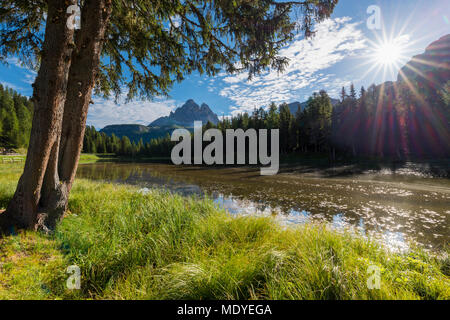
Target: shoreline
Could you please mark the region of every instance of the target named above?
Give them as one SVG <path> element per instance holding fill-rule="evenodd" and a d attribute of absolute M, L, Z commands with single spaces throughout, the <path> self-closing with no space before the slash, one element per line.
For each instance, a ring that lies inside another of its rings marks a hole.
<path fill-rule="evenodd" d="M 406 168 L 413 168 L 412 174 L 426 176 L 432 178 L 450 178 L 450 159 L 435 159 L 431 160 L 423 159 L 388 160 L 364 158 L 344 159 L 332 162 L 325 156 L 317 156 L 313 155 L 301 156 L 288 155 L 280 158 L 279 174 L 292 172 L 301 173 L 307 173 L 328 176 L 332 176 L 361 174 L 372 169 L 374 171 L 391 170 L 394 172 Z M 158 157 L 153 158 L 141 157 L 123 157 L 112 155 L 100 155 L 95 155 L 98 162 L 131 163 L 149 163 L 172 164 L 171 159 Z M 184 167 L 192 167 L 221 169 L 225 168 L 260 169 L 259 165 L 252 166 L 246 165 L 213 165 L 209 166 L 203 165 L 180 165 Z"/>

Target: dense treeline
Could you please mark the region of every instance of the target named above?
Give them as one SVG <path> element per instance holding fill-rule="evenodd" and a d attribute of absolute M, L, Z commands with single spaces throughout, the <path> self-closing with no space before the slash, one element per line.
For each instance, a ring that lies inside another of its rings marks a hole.
<path fill-rule="evenodd" d="M 33 108 L 32 102 L 26 97 L 22 96 L 12 89 L 4 87 L 0 84 L 0 149 L 6 149 L 8 150 L 21 147 L 27 147 L 28 145 L 31 127 Z"/>
<path fill-rule="evenodd" d="M 308 153 L 312 152 L 327 153 L 334 158 L 339 155 L 358 156 L 371 156 L 394 159 L 450 157 L 450 103 L 449 93 L 450 83 L 437 90 L 432 85 L 400 83 L 386 83 L 380 86 L 371 85 L 367 90 L 363 87 L 358 93 L 352 84 L 349 89 L 342 88 L 340 102 L 333 106 L 327 92 L 321 91 L 310 97 L 304 109 L 292 114 L 287 104 L 276 105 L 272 103 L 267 110 L 260 108 L 250 114 L 245 113 L 229 118 L 223 118 L 215 127 L 209 122 L 204 129 L 216 127 L 224 132 L 228 129 L 280 129 L 280 150 L 282 154 L 295 153 Z M 142 140 L 138 143 L 132 142 L 127 138 L 108 137 L 90 128 L 85 139 L 85 152 L 111 152 L 123 155 L 139 155 L 161 157 L 169 157 L 173 144 L 168 136 L 144 144 Z"/>
<path fill-rule="evenodd" d="M 260 108 L 250 113 L 243 113 L 230 118 L 224 118 L 215 126 L 210 123 L 205 125 L 205 129 L 216 127 L 225 133 L 225 129 L 280 129 L 280 150 L 282 154 L 315 152 L 327 153 L 333 158 L 340 155 L 357 156 L 371 156 L 401 159 L 409 157 L 424 158 L 450 157 L 450 107 L 449 82 L 440 89 L 422 84 L 413 85 L 400 82 L 362 88 L 357 93 L 353 85 L 348 89 L 342 88 L 340 102 L 333 106 L 327 93 L 323 91 L 313 94 L 306 103 L 306 107 L 292 114 L 287 104 L 276 105 L 272 103 L 267 110 Z M 0 87 L 0 146 L 10 148 L 26 146 L 28 142 L 32 115 L 32 104 L 28 98 L 21 96 L 12 90 Z M 170 141 L 169 135 L 146 143 L 142 140 L 135 142 L 126 137 L 109 136 L 99 132 L 93 127 L 87 127 L 84 139 L 83 153 L 111 153 L 123 156 L 169 157 L 175 143 Z"/>
<path fill-rule="evenodd" d="M 407 82 L 386 83 L 380 86 L 370 86 L 367 91 L 362 87 L 358 100 L 353 88 L 348 96 L 343 88 L 341 96 L 341 102 L 333 111 L 333 123 L 331 144 L 339 150 L 354 155 L 364 155 L 402 159 L 411 157 L 416 158 L 437 158 L 450 156 L 450 111 L 449 96 L 450 80 L 441 88 L 437 88 L 434 83 L 413 83 Z"/>
<path fill-rule="evenodd" d="M 113 134 L 109 136 L 104 133 L 99 132 L 92 126 L 87 126 L 84 137 L 83 150 L 84 153 L 96 153 L 100 154 L 111 153 L 122 156 L 132 157 L 137 156 L 165 157 L 169 156 L 174 143 L 170 142 L 170 135 L 163 138 L 153 139 L 149 143 L 144 143 L 142 138 L 137 143 L 132 141 L 126 136 L 120 138 Z"/>

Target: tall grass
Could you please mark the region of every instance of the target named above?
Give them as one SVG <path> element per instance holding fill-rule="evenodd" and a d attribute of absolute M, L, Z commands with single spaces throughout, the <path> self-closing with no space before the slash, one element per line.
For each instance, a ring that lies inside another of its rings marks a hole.
<path fill-rule="evenodd" d="M 233 217 L 217 209 L 210 200 L 189 198 L 157 191 L 143 194 L 133 187 L 78 180 L 72 192 L 69 205 L 70 211 L 53 235 L 49 236 L 31 232 L 23 233 L 0 240 L 0 298 L 151 299 L 450 299 L 449 258 L 438 258 L 419 250 L 413 250 L 405 254 L 390 253 L 375 243 L 346 233 L 336 233 L 325 225 L 312 224 L 294 228 L 283 228 L 270 218 Z M 82 290 L 70 292 L 65 286 L 67 265 L 79 265 L 82 272 Z M 367 285 L 369 266 L 378 266 L 381 271 L 381 289 L 370 290 Z M 14 185 L 5 180 L 2 171 L 0 195 L 11 196 Z"/>

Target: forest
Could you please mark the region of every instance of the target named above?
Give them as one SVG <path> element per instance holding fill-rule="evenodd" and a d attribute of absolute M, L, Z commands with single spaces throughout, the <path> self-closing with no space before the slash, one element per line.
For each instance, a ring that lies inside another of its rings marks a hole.
<path fill-rule="evenodd" d="M 363 86 L 358 93 L 352 84 L 348 89 L 342 88 L 339 102 L 334 108 L 326 91 L 315 93 L 310 97 L 305 108 L 292 114 L 286 102 L 278 106 L 272 102 L 267 110 L 260 108 L 250 113 L 243 113 L 233 117 L 225 117 L 215 126 L 211 123 L 206 124 L 204 129 L 217 128 L 223 131 L 227 129 L 280 129 L 280 150 L 281 154 L 302 153 L 326 153 L 333 157 L 341 155 L 350 156 L 369 156 L 398 159 L 411 158 L 444 158 L 450 156 L 450 136 L 448 124 L 450 120 L 449 103 L 450 80 L 443 89 L 437 92 L 425 86 L 420 87 L 421 97 L 414 95 L 406 85 L 389 83 L 379 86 L 372 85 L 366 90 Z M 8 150 L 27 147 L 31 128 L 33 105 L 29 98 L 22 96 L 12 89 L 0 86 L 0 148 Z M 129 157 L 169 157 L 175 142 L 171 142 L 169 135 L 145 143 L 142 139 L 136 143 L 127 137 L 118 138 L 114 134 L 110 136 L 99 132 L 92 126 L 87 126 L 85 134 L 83 148 L 84 153 L 113 154 Z"/>
<path fill-rule="evenodd" d="M 28 146 L 29 139 L 31 128 L 31 124 L 33 109 L 33 104 L 30 99 L 17 93 L 17 92 L 12 89 L 4 87 L 0 83 L 0 151 L 5 150 L 11 150 Z"/>
<path fill-rule="evenodd" d="M 412 158 L 444 158 L 450 156 L 450 131 L 449 82 L 439 91 L 430 86 L 418 85 L 414 91 L 404 83 L 386 83 L 380 86 L 371 85 L 367 90 L 363 87 L 357 92 L 353 85 L 348 88 L 342 88 L 339 103 L 333 106 L 326 91 L 315 92 L 308 100 L 305 108 L 292 114 L 286 102 L 280 105 L 271 103 L 267 110 L 263 108 L 256 109 L 251 113 L 244 113 L 231 117 L 223 117 L 217 126 L 207 122 L 204 129 L 217 128 L 223 131 L 227 129 L 280 129 L 280 153 L 287 154 L 327 153 L 332 157 L 347 156 L 351 157 L 362 156 L 397 159 Z M 29 98 L 22 96 L 12 89 L 0 86 L 0 147 L 5 150 L 27 147 L 31 128 L 33 105 Z M 96 130 L 93 126 L 88 126 L 85 131 L 83 153 L 112 154 L 128 157 L 169 157 L 175 142 L 171 142 L 169 135 L 145 143 L 142 139 L 136 142 L 126 137 L 109 136 Z"/>
<path fill-rule="evenodd" d="M 245 113 L 229 118 L 223 117 L 216 127 L 211 123 L 206 124 L 204 129 L 217 128 L 223 131 L 227 129 L 280 129 L 280 152 L 284 155 L 294 153 L 302 154 L 311 153 L 322 153 L 330 155 L 333 159 L 340 156 L 354 157 L 361 156 L 395 159 L 415 158 L 419 159 L 434 158 L 444 158 L 450 156 L 450 132 L 448 124 L 450 120 L 449 101 L 450 80 L 443 89 L 437 90 L 433 87 L 417 83 L 413 91 L 408 84 L 400 82 L 394 83 L 388 82 L 379 86 L 372 85 L 366 90 L 363 86 L 358 92 L 352 84 L 349 88 L 342 88 L 339 103 L 333 106 L 326 90 L 315 93 L 310 97 L 305 108 L 292 114 L 286 102 L 278 106 L 272 102 L 267 110 L 261 108 L 254 110 L 251 114 Z M 169 157 L 175 142 L 171 142 L 169 135 L 146 143 L 141 140 L 136 143 L 125 137 L 121 139 L 98 132 L 94 127 L 88 127 L 84 140 L 84 153 L 114 153 L 122 156 Z"/>

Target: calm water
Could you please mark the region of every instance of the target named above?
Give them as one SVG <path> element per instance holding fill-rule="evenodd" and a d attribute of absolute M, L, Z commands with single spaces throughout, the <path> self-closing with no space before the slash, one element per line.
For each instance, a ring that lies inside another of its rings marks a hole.
<path fill-rule="evenodd" d="M 376 237 L 392 248 L 406 249 L 412 241 L 432 250 L 438 250 L 450 242 L 450 178 L 434 178 L 411 166 L 393 169 L 369 170 L 348 174 L 343 171 L 328 171 L 306 172 L 300 169 L 291 168 L 275 176 L 259 176 L 259 170 L 248 168 L 212 168 L 184 167 L 161 164 L 98 163 L 79 166 L 77 177 L 142 186 L 143 190 L 154 188 L 162 188 L 185 195 L 206 195 L 232 214 L 251 215 L 272 215 L 285 224 L 297 224 L 315 220 L 330 222 L 333 227 L 344 228 L 351 226 L 363 234 Z"/>

